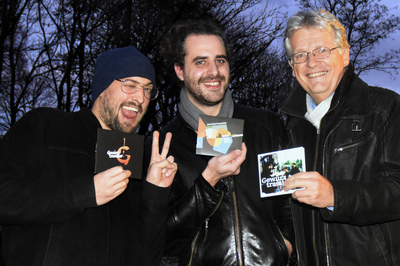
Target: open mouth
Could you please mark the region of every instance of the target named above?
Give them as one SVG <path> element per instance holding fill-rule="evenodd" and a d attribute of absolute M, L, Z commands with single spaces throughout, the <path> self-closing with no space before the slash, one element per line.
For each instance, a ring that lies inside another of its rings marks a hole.
<path fill-rule="evenodd" d="M 138 112 L 139 111 L 138 108 L 131 106 L 123 106 L 122 108 L 128 111 L 134 112 Z"/>
<path fill-rule="evenodd" d="M 135 119 L 137 115 L 140 111 L 140 108 L 139 108 L 135 106 L 130 105 L 128 106 L 124 105 L 121 110 L 124 117 L 128 119 Z"/>

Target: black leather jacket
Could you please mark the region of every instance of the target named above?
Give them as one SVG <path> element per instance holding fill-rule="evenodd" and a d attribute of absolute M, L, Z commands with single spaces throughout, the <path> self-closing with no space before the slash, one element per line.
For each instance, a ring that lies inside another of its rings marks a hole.
<path fill-rule="evenodd" d="M 329 110 L 322 120 L 319 133 L 303 116 L 306 112 L 305 93 L 298 83 L 281 110 L 290 115 L 288 127 L 292 146 L 304 146 L 306 150 L 307 171 L 317 171 L 332 183 L 335 197 L 334 210 L 313 208 L 294 200 L 292 205 L 296 232 L 296 247 L 299 252 L 299 265 L 400 265 L 400 117 L 400 97 L 394 92 L 374 87 L 370 87 L 354 74 L 353 67 L 349 66 L 336 91 Z"/>
<path fill-rule="evenodd" d="M 287 265 L 288 259 L 288 251 L 284 241 L 284 237 L 293 243 L 292 223 L 288 197 L 281 197 L 260 199 L 257 154 L 280 149 L 286 139 L 284 130 L 278 118 L 273 114 L 263 110 L 251 109 L 243 106 L 235 105 L 233 117 L 245 119 L 244 130 L 244 141 L 248 147 L 247 156 L 239 175 L 225 178 L 213 188 L 201 175 L 211 157 L 195 154 L 196 139 L 197 134 L 179 115 L 164 128 L 160 133 L 173 132 L 170 154 L 174 156 L 178 166 L 178 173 L 174 181 L 170 198 L 171 210 L 168 220 L 167 233 L 168 242 L 167 247 L 169 254 L 179 255 L 179 265 L 247 265 L 251 266 L 264 265 Z"/>

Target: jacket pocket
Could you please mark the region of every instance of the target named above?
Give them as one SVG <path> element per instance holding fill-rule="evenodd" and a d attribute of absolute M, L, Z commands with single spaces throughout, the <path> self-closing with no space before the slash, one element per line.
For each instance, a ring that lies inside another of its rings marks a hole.
<path fill-rule="evenodd" d="M 353 141 L 348 137 L 347 141 L 345 136 L 342 136 L 341 143 L 335 143 L 336 146 L 331 149 L 332 153 L 324 158 L 323 168 L 324 167 L 323 173 L 329 180 L 348 180 L 368 182 L 372 182 L 371 164 L 372 166 L 378 162 L 377 157 L 380 156 L 379 151 L 377 148 L 377 140 L 374 133 L 370 133 L 360 138 Z"/>
<path fill-rule="evenodd" d="M 334 149 L 334 154 L 348 151 L 352 149 L 356 149 L 367 143 L 368 141 L 372 139 L 374 135 L 373 133 L 370 133 L 362 139 L 353 143 L 350 143 L 348 144 Z"/>

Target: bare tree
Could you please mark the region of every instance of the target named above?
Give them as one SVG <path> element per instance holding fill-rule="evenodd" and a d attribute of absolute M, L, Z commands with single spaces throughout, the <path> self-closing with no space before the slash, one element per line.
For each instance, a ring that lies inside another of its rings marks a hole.
<path fill-rule="evenodd" d="M 272 8 L 260 0 L 106 0 L 102 1 L 90 0 L 86 1 L 72 0 L 32 0 L 18 1 L 4 0 L 0 6 L 1 25 L 0 42 L 2 63 L 0 70 L 0 134 L 5 132 L 18 118 L 31 109 L 40 106 L 50 106 L 69 111 L 73 111 L 91 105 L 90 96 L 90 89 L 95 60 L 99 54 L 112 48 L 133 45 L 150 58 L 156 69 L 159 87 L 161 92 L 157 100 L 152 101 L 138 131 L 142 135 L 161 127 L 176 115 L 179 99 L 180 82 L 175 76 L 172 66 L 167 65 L 158 48 L 164 33 L 178 20 L 188 18 L 210 18 L 217 21 L 225 28 L 235 58 L 231 68 L 231 88 L 234 100 L 247 105 L 276 111 L 290 87 L 292 80 L 291 72 L 281 48 L 277 48 L 272 44 L 281 37 L 287 17 L 286 9 L 280 7 Z M 389 16 L 387 7 L 378 4 L 380 0 L 365 1 L 361 0 L 297 0 L 306 8 L 323 8 L 337 15 L 347 28 L 352 49 L 352 60 L 358 73 L 374 69 L 394 73 L 399 67 L 399 48 L 395 51 L 388 51 L 382 56 L 372 55 L 371 50 L 399 29 L 399 17 Z"/>
<path fill-rule="evenodd" d="M 104 32 L 102 28 L 103 24 L 114 17 L 117 11 L 121 9 L 121 4 L 116 1 L 99 1 L 91 0 L 87 1 L 73 0 L 39 0 L 38 10 L 43 10 L 45 15 L 40 23 L 46 58 L 49 62 L 47 70 L 51 89 L 53 88 L 57 99 L 57 103 L 56 107 L 68 111 L 72 111 L 89 105 L 90 83 L 94 62 L 94 58 L 108 47 L 100 38 L 108 32 Z"/>
<path fill-rule="evenodd" d="M 266 52 L 254 60 L 253 65 L 252 72 L 245 72 L 248 76 L 246 83 L 242 83 L 240 89 L 235 91 L 234 98 L 236 102 L 258 108 L 270 110 L 274 112 L 278 112 L 281 104 L 292 87 L 293 78 L 292 77 L 292 71 L 286 59 L 286 56 L 283 49 L 271 48 Z"/>
<path fill-rule="evenodd" d="M 40 70 L 43 64 L 39 59 L 41 52 L 36 41 L 29 38 L 36 33 L 35 24 L 37 20 L 37 14 L 34 6 L 36 1 L 6 1 L 2 7 L 2 37 L 1 44 L 3 47 L 1 55 L 2 61 L 0 91 L 0 106 L 2 111 L 0 114 L 0 126 L 3 130 L 7 130 L 14 122 L 28 110 L 43 104 L 40 99 L 41 95 L 45 92 L 41 78 L 42 74 Z M 12 12 L 15 12 L 13 17 Z"/>

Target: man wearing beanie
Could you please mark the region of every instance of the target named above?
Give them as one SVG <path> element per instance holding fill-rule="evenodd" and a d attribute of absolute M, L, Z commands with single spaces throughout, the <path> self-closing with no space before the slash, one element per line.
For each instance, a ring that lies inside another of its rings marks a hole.
<path fill-rule="evenodd" d="M 2 227 L 3 254 L 6 265 L 63 265 L 67 266 L 110 265 L 158 265 L 161 258 L 164 240 L 164 223 L 167 215 L 165 206 L 169 192 L 169 188 L 177 169 L 173 157 L 166 157 L 171 134 L 159 155 L 158 132 L 154 134 L 154 142 L 151 161 L 145 182 L 129 179 L 131 172 L 119 166 L 94 174 L 97 133 L 98 128 L 130 133 L 135 130 L 146 111 L 150 100 L 157 96 L 155 71 L 148 59 L 135 48 L 130 46 L 111 50 L 102 54 L 97 60 L 92 85 L 92 94 L 93 106 L 91 110 L 86 108 L 74 113 L 67 113 L 57 109 L 41 108 L 30 111 L 15 124 L 5 136 L 0 146 L 2 153 L 0 160 L 0 223 Z"/>

